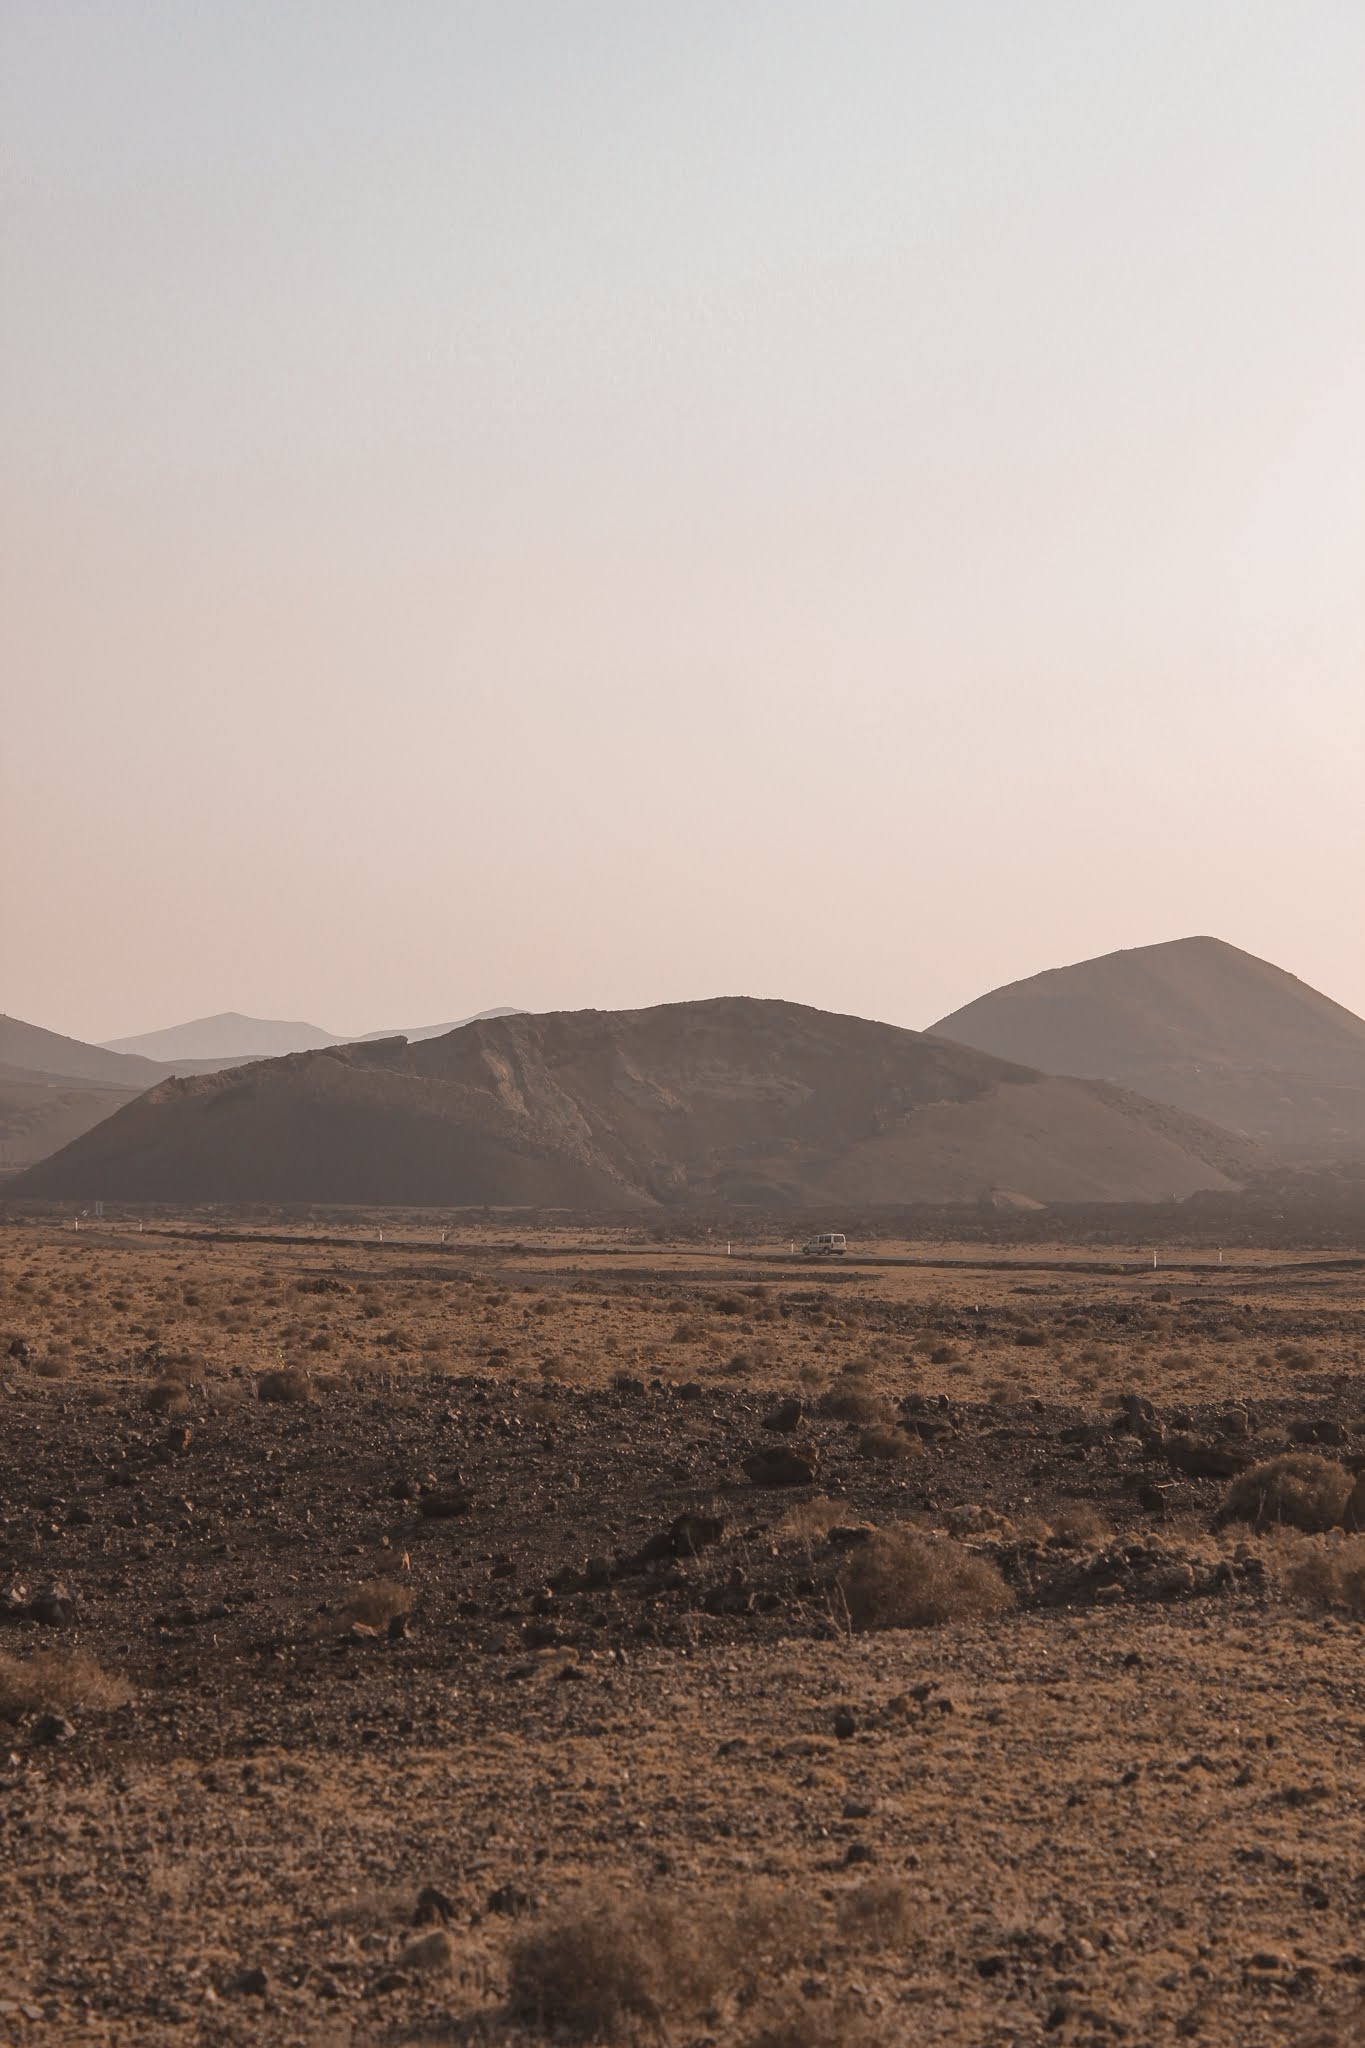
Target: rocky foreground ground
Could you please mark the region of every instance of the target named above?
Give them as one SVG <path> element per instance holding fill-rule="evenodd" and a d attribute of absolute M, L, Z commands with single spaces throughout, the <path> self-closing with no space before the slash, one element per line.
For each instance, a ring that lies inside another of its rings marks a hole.
<path fill-rule="evenodd" d="M 0 1484 L 0 2040 L 136 2043 L 534 2043 L 562 2036 L 796 2048 L 826 2045 L 1356 2041 L 1365 1962 L 1365 1538 L 1352 1534 L 1365 1455 L 1365 1321 L 1350 1271 L 1267 1268 L 1157 1286 L 1117 1271 L 841 1277 L 562 1270 L 511 1253 L 405 1263 L 284 1245 L 73 1244 L 36 1229 L 7 1239 Z"/>

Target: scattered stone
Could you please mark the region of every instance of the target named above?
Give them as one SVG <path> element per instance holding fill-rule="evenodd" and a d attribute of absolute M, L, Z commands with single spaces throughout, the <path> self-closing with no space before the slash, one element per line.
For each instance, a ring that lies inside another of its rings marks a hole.
<path fill-rule="evenodd" d="M 455 1950 L 451 1935 L 443 1928 L 439 1928 L 409 1943 L 402 1952 L 398 1960 L 400 1969 L 428 1974 L 446 1973 L 454 1966 Z"/>
<path fill-rule="evenodd" d="M 452 1519 L 468 1513 L 472 1506 L 472 1498 L 466 1489 L 452 1489 L 428 1493 L 423 1496 L 419 1504 L 419 1513 L 423 1519 Z"/>
<path fill-rule="evenodd" d="M 68 1626 L 76 1619 L 76 1603 L 68 1587 L 63 1582 L 54 1582 L 29 1600 L 26 1611 L 29 1618 L 46 1626 Z"/>
<path fill-rule="evenodd" d="M 742 1469 L 754 1485 L 778 1487 L 809 1485 L 815 1481 L 819 1467 L 819 1452 L 815 1446 L 781 1445 L 761 1448 L 742 1460 Z"/>
<path fill-rule="evenodd" d="M 225 1988 L 228 1995 L 264 1998 L 268 1994 L 269 1982 L 268 1974 L 262 1966 L 241 1970 L 230 1979 Z"/>
<path fill-rule="evenodd" d="M 536 1902 L 533 1896 L 511 1882 L 496 1888 L 491 1892 L 486 1903 L 486 1910 L 489 1914 L 510 1918 L 521 1918 L 535 1910 Z"/>
<path fill-rule="evenodd" d="M 53 1710 L 42 1714 L 34 1724 L 31 1733 L 32 1742 L 41 1745 L 51 1745 L 75 1739 L 77 1731 L 72 1722 L 63 1715 Z"/>
<path fill-rule="evenodd" d="M 857 1722 L 852 1710 L 845 1705 L 835 1710 L 833 1721 L 833 1731 L 837 1739 L 844 1741 L 851 1740 L 857 1731 Z"/>

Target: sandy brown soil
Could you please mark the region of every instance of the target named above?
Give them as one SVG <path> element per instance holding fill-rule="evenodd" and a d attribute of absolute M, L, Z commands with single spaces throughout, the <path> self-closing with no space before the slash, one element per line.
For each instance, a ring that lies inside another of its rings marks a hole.
<path fill-rule="evenodd" d="M 1365 1312 L 1357 1263 L 1263 1256 L 1150 1271 L 1110 1255 L 943 1252 L 944 1263 L 823 1270 L 578 1232 L 508 1246 L 493 1227 L 440 1245 L 390 1222 L 343 1233 L 76 1233 L 11 1223 L 0 1257 L 0 2040 L 127 2043 L 537 2043 L 574 2009 L 557 1926 L 584 1911 L 570 1948 L 606 2023 L 612 1982 L 641 1994 L 615 2031 L 674 2044 L 1346 2042 L 1365 1986 L 1365 1538 L 1226 1522 L 1219 1513 L 1235 1473 L 1286 1452 L 1322 1458 L 1349 1485 L 1365 1460 Z M 858 1571 L 904 1526 L 1007 1589 L 1001 1611 L 906 1628 L 859 1626 Z M 745 1464 L 764 1452 L 814 1460 L 808 1484 L 758 1484 Z M 533 1980 L 560 1999 L 538 2015 L 514 2002 Z M 260 1400 L 266 1374 L 308 1399 Z M 699 1984 L 675 1965 L 690 1950 L 710 1963 Z"/>

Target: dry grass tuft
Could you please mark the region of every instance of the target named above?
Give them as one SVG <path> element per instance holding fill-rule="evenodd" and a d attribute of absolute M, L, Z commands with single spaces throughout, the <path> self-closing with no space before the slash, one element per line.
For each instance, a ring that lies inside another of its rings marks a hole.
<path fill-rule="evenodd" d="M 844 1896 L 837 1907 L 839 1932 L 845 1940 L 862 1950 L 880 1950 L 903 1944 L 911 1936 L 916 1918 L 914 1893 L 905 1881 L 894 1876 L 870 1880 Z"/>
<path fill-rule="evenodd" d="M 820 1413 L 832 1419 L 869 1426 L 876 1425 L 887 1426 L 894 1422 L 896 1410 L 884 1398 L 855 1387 L 834 1388 L 821 1396 L 817 1404 Z"/>
<path fill-rule="evenodd" d="M 887 1462 L 924 1455 L 923 1445 L 918 1437 L 898 1428 L 875 1425 L 862 1430 L 857 1445 L 859 1455 L 868 1459 Z"/>
<path fill-rule="evenodd" d="M 156 1382 L 146 1389 L 142 1398 L 142 1406 L 149 1411 L 173 1415 L 187 1413 L 191 1404 L 187 1388 L 180 1380 L 167 1378 Z"/>
<path fill-rule="evenodd" d="M 707 1989 L 697 1977 L 715 1958 L 688 1940 L 686 1926 L 675 1908 L 643 1898 L 628 1901 L 596 1896 L 530 1927 L 513 1942 L 508 1957 L 508 2005 L 518 2019 L 582 2040 L 615 2039 L 629 2022 L 645 2020 L 661 2030 L 667 2009 L 688 1997 L 693 2005 L 704 2003 Z M 682 1978 L 674 1977 L 674 1963 L 682 1966 Z"/>
<path fill-rule="evenodd" d="M 306 1402 L 315 1399 L 315 1386 L 309 1374 L 295 1367 L 286 1367 L 264 1373 L 257 1382 L 257 1398 L 264 1402 Z"/>
<path fill-rule="evenodd" d="M 1339 1524 L 1352 1490 L 1352 1475 L 1341 1465 L 1312 1453 L 1291 1453 L 1257 1465 L 1237 1477 L 1228 1488 L 1222 1511 L 1225 1519 L 1245 1521 L 1260 1529 L 1282 1525 L 1316 1534 Z"/>
<path fill-rule="evenodd" d="M 775 1534 L 781 1539 L 810 1542 L 824 1538 L 834 1528 L 848 1525 L 851 1519 L 858 1519 L 848 1504 L 822 1496 L 795 1504 L 779 1524 Z"/>
<path fill-rule="evenodd" d="M 91 1656 L 83 1652 L 38 1652 L 23 1658 L 0 1654 L 0 1719 L 15 1720 L 28 1713 L 49 1709 L 70 1710 L 78 1709 L 107 1710 L 129 1703 L 133 1696 L 131 1687 L 121 1678 L 107 1674 Z"/>
<path fill-rule="evenodd" d="M 855 1553 L 839 1580 L 852 1622 L 863 1629 L 922 1627 L 1002 1613 L 1014 1605 L 1014 1596 L 992 1563 L 949 1539 L 931 1537 L 905 1527 L 879 1530 L 869 1542 Z"/>
<path fill-rule="evenodd" d="M 752 1995 L 759 1983 L 776 1981 L 811 1944 L 819 1926 L 814 1903 L 775 1886 L 755 1885 L 701 1904 L 659 1893 L 619 1897 L 596 1892 L 534 1925 L 514 1941 L 508 1955 L 509 2009 L 518 2019 L 578 2040 L 614 2040 L 635 2023 L 646 2024 L 662 2037 L 667 2027 L 713 2010 L 718 1999 L 731 1990 Z"/>
<path fill-rule="evenodd" d="M 841 2003 L 822 2001 L 817 2005 L 798 1998 L 789 1998 L 772 2007 L 759 2022 L 756 2030 L 744 2036 L 744 2048 L 874 2048 L 885 2037 L 875 2032 L 864 2016 Z"/>
<path fill-rule="evenodd" d="M 379 1579 L 359 1588 L 347 1601 L 343 1610 L 345 1620 L 376 1628 L 384 1627 L 394 1618 L 410 1613 L 415 1603 L 416 1594 L 412 1587 L 391 1580 Z"/>
<path fill-rule="evenodd" d="M 1327 1546 L 1304 1546 L 1285 1573 L 1285 1582 L 1290 1592 L 1319 1606 L 1341 1608 L 1354 1617 L 1365 1618 L 1365 1536 L 1358 1536 Z"/>
<path fill-rule="evenodd" d="M 1112 1535 L 1111 1523 L 1090 1503 L 1079 1502 L 1058 1510 L 1051 1518 L 1051 1536 L 1060 1546 L 1070 1548 L 1085 1548 L 1105 1543 Z"/>

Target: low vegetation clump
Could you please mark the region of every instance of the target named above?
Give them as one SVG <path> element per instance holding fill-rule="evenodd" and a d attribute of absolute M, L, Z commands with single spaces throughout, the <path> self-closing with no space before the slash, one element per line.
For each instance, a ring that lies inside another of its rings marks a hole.
<path fill-rule="evenodd" d="M 1365 1536 L 1358 1536 L 1327 1546 L 1307 1546 L 1297 1555 L 1285 1574 L 1285 1583 L 1291 1593 L 1321 1607 L 1342 1609 L 1355 1618 L 1365 1618 Z"/>
<path fill-rule="evenodd" d="M 1228 1488 L 1222 1511 L 1224 1519 L 1248 1522 L 1259 1529 L 1281 1525 L 1312 1533 L 1325 1531 L 1340 1523 L 1352 1488 L 1352 1476 L 1342 1465 L 1312 1453 L 1290 1453 L 1254 1466 L 1237 1477 Z"/>
<path fill-rule="evenodd" d="M 854 1626 L 864 1629 L 922 1627 L 1002 1613 L 1014 1605 L 1014 1596 L 993 1564 L 951 1539 L 928 1536 L 910 1528 L 880 1530 L 857 1551 L 839 1581 Z"/>
<path fill-rule="evenodd" d="M 862 1431 L 858 1443 L 859 1456 L 869 1459 L 889 1462 L 923 1454 L 923 1446 L 919 1439 L 898 1428 L 875 1425 Z"/>
<path fill-rule="evenodd" d="M 125 1680 L 106 1673 L 94 1658 L 83 1652 L 37 1652 L 24 1658 L 0 1654 L 0 1719 L 15 1721 L 24 1715 L 48 1709 L 72 1710 L 82 1708 L 97 1711 L 124 1705 L 132 1698 L 132 1691 Z"/>
<path fill-rule="evenodd" d="M 639 2020 L 661 2030 L 670 2009 L 698 2009 L 713 1994 L 718 1982 L 717 1957 L 679 1907 L 670 1902 L 642 1898 L 627 1901 L 603 1896 L 590 1898 L 539 1923 L 514 1940 L 508 1959 L 509 2006 L 518 2019 L 582 2040 L 617 2039 L 626 2025 Z"/>
<path fill-rule="evenodd" d="M 391 1620 L 411 1613 L 416 1597 L 413 1587 L 380 1578 L 361 1587 L 345 1602 L 344 1616 L 347 1621 L 378 1629 L 386 1626 Z"/>
<path fill-rule="evenodd" d="M 264 1373 L 257 1382 L 257 1397 L 264 1402 L 308 1402 L 315 1398 L 314 1382 L 307 1373 L 295 1367 L 286 1367 Z"/>
<path fill-rule="evenodd" d="M 838 1925 L 841 1936 L 855 1948 L 871 1951 L 903 1946 L 911 1936 L 916 1922 L 915 1898 L 910 1886 L 900 1877 L 873 1878 L 847 1894 L 838 1903 Z"/>
<path fill-rule="evenodd" d="M 1097 1509 L 1088 1503 L 1080 1502 L 1060 1509 L 1050 1517 L 1051 1537 L 1059 1547 L 1084 1549 L 1105 1543 L 1113 1533 L 1109 1522 Z"/>
<path fill-rule="evenodd" d="M 580 2041 L 613 2041 L 631 2028 L 646 2027 L 662 2040 L 670 2026 L 713 2012 L 723 1998 L 751 1998 L 760 1982 L 778 1981 L 808 1949 L 820 1932 L 814 1903 L 777 1887 L 760 1885 L 697 1903 L 673 1894 L 647 1893 L 624 1898 L 599 1891 L 538 1922 L 513 1941 L 508 1957 L 508 2003 L 513 2016 L 544 2031 Z"/>
<path fill-rule="evenodd" d="M 145 1390 L 142 1402 L 144 1408 L 154 1413 L 183 1414 L 190 1409 L 190 1398 L 187 1388 L 180 1380 L 167 1378 L 154 1383 Z"/>

